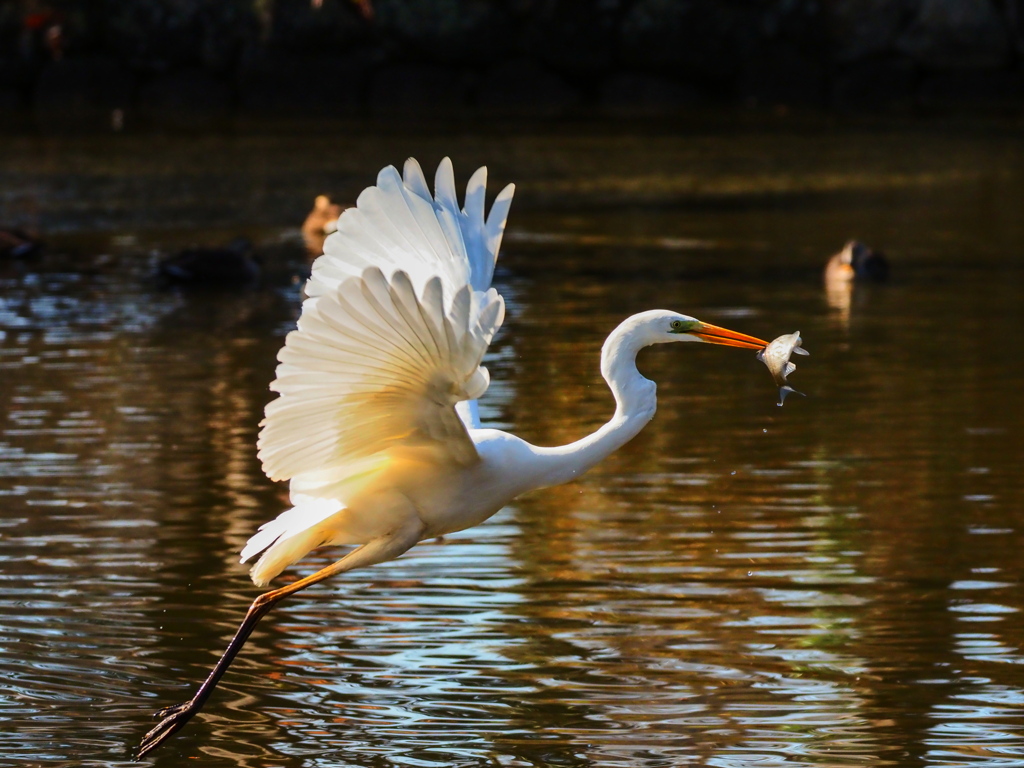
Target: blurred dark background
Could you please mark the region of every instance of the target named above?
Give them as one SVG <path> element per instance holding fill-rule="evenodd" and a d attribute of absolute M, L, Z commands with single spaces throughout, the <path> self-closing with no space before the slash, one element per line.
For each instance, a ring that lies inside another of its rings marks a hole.
<path fill-rule="evenodd" d="M 974 113 L 1019 115 L 1024 101 L 1024 0 L 129 0 L 0 0 L 0 129 L 19 131 L 215 130 L 252 122 L 413 117 L 427 119 L 581 118 L 658 119 L 721 106 L 777 111 L 807 109 L 883 115 Z"/>

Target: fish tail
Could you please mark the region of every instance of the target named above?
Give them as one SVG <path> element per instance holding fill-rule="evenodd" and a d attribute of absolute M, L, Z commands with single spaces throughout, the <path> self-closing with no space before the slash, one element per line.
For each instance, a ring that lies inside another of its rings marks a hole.
<path fill-rule="evenodd" d="M 806 396 L 805 394 L 794 389 L 788 385 L 785 385 L 779 388 L 779 401 L 777 404 L 779 407 L 783 406 L 787 394 L 792 393 L 797 394 L 802 396 Z"/>

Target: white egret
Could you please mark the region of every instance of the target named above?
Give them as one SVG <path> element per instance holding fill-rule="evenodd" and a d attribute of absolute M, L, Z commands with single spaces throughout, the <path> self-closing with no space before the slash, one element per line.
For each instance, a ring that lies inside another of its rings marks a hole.
<path fill-rule="evenodd" d="M 272 388 L 280 396 L 267 406 L 258 445 L 263 468 L 272 480 L 290 480 L 291 508 L 261 527 L 241 552 L 243 561 L 261 553 L 250 576 L 261 587 L 318 546 L 351 545 L 356 547 L 330 566 L 256 598 L 223 655 L 190 701 L 158 711 L 159 722 L 142 740 L 137 757 L 147 754 L 181 728 L 202 706 L 258 622 L 279 600 L 334 575 L 396 558 L 419 542 L 478 525 L 523 492 L 572 481 L 635 436 L 655 415 L 657 386 L 638 372 L 635 360 L 641 348 L 662 342 L 697 341 L 754 349 L 764 348 L 767 342 L 664 309 L 629 316 L 605 341 L 599 366 L 616 402 L 613 417 L 594 433 L 564 447 L 538 447 L 502 430 L 481 428 L 475 401 L 488 389 L 489 376 L 481 361 L 504 316 L 503 300 L 490 284 L 514 189 L 510 184 L 498 195 L 485 219 L 486 168 L 477 169 L 469 181 L 463 209 L 458 205 L 451 161 L 444 159 L 437 170 L 433 196 L 417 161 L 409 159 L 401 176 L 393 166 L 384 169 L 343 216 L 313 268 L 297 329 L 287 336 Z"/>

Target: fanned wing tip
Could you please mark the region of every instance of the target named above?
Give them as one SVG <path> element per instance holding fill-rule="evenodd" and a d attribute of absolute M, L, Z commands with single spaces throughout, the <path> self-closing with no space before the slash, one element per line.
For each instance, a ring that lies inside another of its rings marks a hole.
<path fill-rule="evenodd" d="M 435 173 L 435 198 L 437 202 L 449 210 L 457 212 L 459 210 L 456 191 L 453 165 L 450 157 L 444 157 L 440 162 Z"/>
<path fill-rule="evenodd" d="M 432 202 L 432 198 L 422 168 L 419 163 L 415 158 L 410 157 L 406 159 L 403 169 L 403 177 L 405 186 L 418 196 L 424 199 Z"/>
<path fill-rule="evenodd" d="M 504 298 L 492 288 L 487 293 L 488 302 L 481 311 L 479 321 L 480 326 L 487 335 L 487 344 L 503 323 L 505 310 Z"/>
<path fill-rule="evenodd" d="M 402 180 L 398 171 L 394 165 L 388 165 L 380 170 L 377 175 L 376 184 L 377 187 L 386 187 L 389 183 L 393 183 L 396 179 L 400 185 Z M 372 190 L 372 187 L 365 189 L 364 192 Z"/>
<path fill-rule="evenodd" d="M 454 190 L 454 168 L 453 163 L 449 156 L 445 156 L 440 161 L 435 173 L 435 192 L 437 186 L 443 184 L 449 179 Z"/>
<path fill-rule="evenodd" d="M 377 265 L 371 265 L 364 269 L 360 277 L 364 281 L 373 284 L 386 284 L 388 281 L 383 271 Z M 405 274 L 403 270 L 396 270 L 395 273 L 402 272 Z M 348 278 L 350 281 L 352 278 Z"/>
<path fill-rule="evenodd" d="M 481 397 L 486 391 L 489 386 L 490 380 L 490 375 L 488 369 L 480 365 L 464 385 L 465 392 L 467 396 L 467 401 L 475 401 Z"/>
<path fill-rule="evenodd" d="M 306 285 L 308 296 L 316 296 L 333 287 L 346 276 L 359 274 L 367 263 L 378 263 L 390 273 L 390 267 L 402 267 L 419 287 L 432 272 L 442 275 L 448 290 L 455 291 L 464 280 L 480 292 L 490 286 L 515 185 L 507 185 L 498 195 L 488 211 L 486 190 L 487 168 L 481 166 L 471 176 L 465 190 L 464 206 L 460 209 L 452 160 L 446 157 L 437 166 L 432 193 L 420 163 L 413 157 L 405 160 L 401 175 L 393 165 L 379 170 L 376 185 L 362 191 L 353 207 L 344 212 L 338 224 L 339 235 L 327 238 L 323 255 L 314 262 L 311 278 Z"/>
<path fill-rule="evenodd" d="M 515 183 L 508 183 L 495 198 L 495 203 L 510 201 L 514 195 L 515 189 Z M 493 206 L 492 211 L 493 213 Z"/>
<path fill-rule="evenodd" d="M 496 261 L 515 190 L 515 183 L 510 183 L 503 188 L 496 198 L 487 217 L 485 228 L 486 247 Z"/>
<path fill-rule="evenodd" d="M 484 214 L 485 210 L 487 175 L 487 170 L 486 166 L 481 166 L 472 175 L 467 183 L 464 207 L 464 211 L 471 225 L 483 229 L 485 224 Z"/>

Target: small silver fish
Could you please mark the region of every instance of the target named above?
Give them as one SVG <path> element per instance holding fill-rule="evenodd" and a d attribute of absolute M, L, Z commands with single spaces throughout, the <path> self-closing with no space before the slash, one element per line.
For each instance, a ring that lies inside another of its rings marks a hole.
<path fill-rule="evenodd" d="M 808 351 L 802 348 L 802 342 L 799 331 L 791 334 L 781 336 L 769 343 L 767 347 L 757 353 L 757 358 L 767 366 L 776 384 L 779 388 L 779 398 L 778 407 L 783 405 L 786 395 L 790 393 L 802 394 L 788 385 L 787 378 L 795 369 L 796 365 L 790 361 L 791 354 L 809 355 Z"/>

